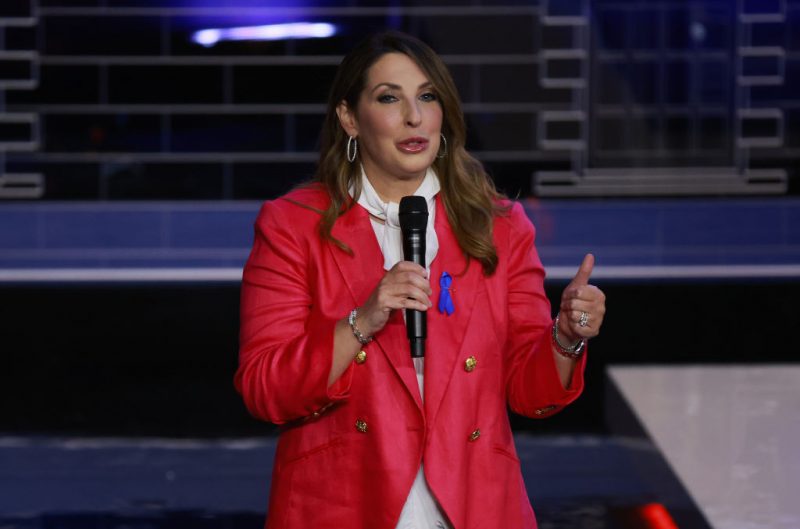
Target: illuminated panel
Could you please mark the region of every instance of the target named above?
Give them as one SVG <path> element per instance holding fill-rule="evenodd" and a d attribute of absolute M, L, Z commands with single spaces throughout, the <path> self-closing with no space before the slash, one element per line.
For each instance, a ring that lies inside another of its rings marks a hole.
<path fill-rule="evenodd" d="M 239 27 L 215 29 L 206 29 L 195 32 L 192 36 L 192 41 L 203 46 L 210 47 L 221 41 L 241 41 L 246 40 L 259 41 L 317 38 L 326 38 L 332 36 L 336 33 L 336 26 L 326 23 L 287 23 L 256 26 Z"/>

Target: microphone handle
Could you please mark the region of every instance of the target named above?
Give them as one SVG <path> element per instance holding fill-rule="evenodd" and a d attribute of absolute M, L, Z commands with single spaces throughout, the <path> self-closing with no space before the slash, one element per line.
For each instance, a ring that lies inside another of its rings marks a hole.
<path fill-rule="evenodd" d="M 412 358 L 420 358 L 425 356 L 425 341 L 427 334 L 427 316 L 425 312 L 412 309 L 406 309 L 406 317 L 407 335 L 409 339 Z M 421 230 L 412 230 L 408 237 L 404 237 L 404 258 L 417 264 L 424 267 L 425 263 L 424 259 L 425 253 L 425 232 Z"/>

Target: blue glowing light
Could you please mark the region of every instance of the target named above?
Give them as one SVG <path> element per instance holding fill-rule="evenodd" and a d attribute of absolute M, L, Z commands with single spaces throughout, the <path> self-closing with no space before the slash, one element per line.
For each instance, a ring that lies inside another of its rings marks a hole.
<path fill-rule="evenodd" d="M 222 41 L 260 40 L 264 41 L 311 38 L 326 38 L 332 36 L 336 33 L 336 27 L 328 23 L 310 23 L 302 22 L 298 23 L 290 23 L 216 29 L 206 29 L 195 32 L 190 40 L 205 47 L 211 47 Z"/>

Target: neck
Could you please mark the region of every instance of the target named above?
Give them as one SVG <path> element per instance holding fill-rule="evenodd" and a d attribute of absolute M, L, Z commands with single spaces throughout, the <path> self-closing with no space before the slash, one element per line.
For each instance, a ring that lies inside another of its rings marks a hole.
<path fill-rule="evenodd" d="M 425 177 L 425 173 L 407 180 L 379 178 L 371 177 L 367 172 L 367 177 L 380 198 L 385 202 L 390 202 L 399 203 L 402 198 L 406 196 L 413 195 L 422 183 Z"/>

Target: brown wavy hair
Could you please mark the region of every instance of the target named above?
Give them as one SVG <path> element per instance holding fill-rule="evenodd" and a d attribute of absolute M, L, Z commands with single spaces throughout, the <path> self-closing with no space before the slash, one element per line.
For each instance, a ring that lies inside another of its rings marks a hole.
<path fill-rule="evenodd" d="M 313 180 L 326 190 L 331 200 L 329 207 L 321 213 L 320 232 L 322 237 L 331 241 L 345 251 L 352 251 L 332 236 L 331 231 L 336 219 L 355 204 L 361 192 L 360 163 L 349 163 L 346 158 L 347 135 L 339 122 L 336 109 L 343 100 L 352 111 L 356 110 L 361 94 L 365 87 L 369 68 L 386 53 L 402 53 L 414 61 L 432 84 L 443 111 L 442 133 L 446 138 L 448 155 L 434 160 L 433 166 L 441 185 L 440 193 L 448 219 L 460 247 L 468 259 L 475 258 L 480 262 L 486 275 L 494 274 L 498 259 L 492 236 L 494 216 L 499 213 L 506 213 L 508 208 L 481 163 L 465 150 L 466 128 L 458 92 L 447 67 L 430 47 L 415 37 L 394 30 L 375 34 L 365 39 L 346 55 L 338 68 L 330 92 L 320 140 L 321 146 L 318 166 Z M 355 197 L 351 199 L 348 190 L 354 183 Z"/>

